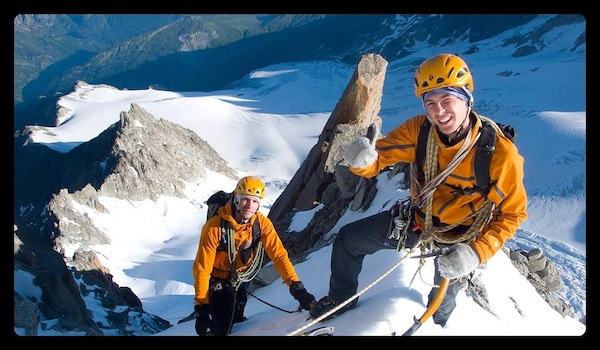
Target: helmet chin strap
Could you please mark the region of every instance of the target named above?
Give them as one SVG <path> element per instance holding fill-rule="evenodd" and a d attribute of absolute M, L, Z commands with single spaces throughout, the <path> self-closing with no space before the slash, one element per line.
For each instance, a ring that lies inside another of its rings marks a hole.
<path fill-rule="evenodd" d="M 463 131 L 465 122 L 469 116 L 472 109 L 470 105 L 464 118 L 458 127 L 453 133 L 448 136 L 448 139 L 451 143 L 453 139 L 459 136 L 462 131 Z"/>
<path fill-rule="evenodd" d="M 460 124 L 456 130 L 447 137 L 450 142 L 455 138 L 463 131 L 465 122 L 469 116 L 472 110 L 472 106 L 469 106 L 466 114 L 465 117 Z M 432 125 L 439 129 L 433 118 L 428 114 L 430 113 L 426 113 L 426 116 L 429 120 Z"/>
<path fill-rule="evenodd" d="M 474 103 L 474 99 L 472 94 L 466 87 L 462 86 L 461 89 L 467 94 L 469 98 L 468 105 L 468 109 L 465 117 L 457 128 L 453 133 L 448 136 L 448 139 L 450 142 L 455 138 L 463 131 L 465 122 L 469 116 L 472 110 Z M 422 106 L 425 112 L 426 117 L 427 117 L 432 125 L 439 129 L 433 118 L 428 114 L 424 99 L 421 99 Z"/>

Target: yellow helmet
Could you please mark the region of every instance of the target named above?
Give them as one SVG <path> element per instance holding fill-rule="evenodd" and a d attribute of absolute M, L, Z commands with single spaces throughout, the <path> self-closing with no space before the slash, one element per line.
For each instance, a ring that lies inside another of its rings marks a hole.
<path fill-rule="evenodd" d="M 257 177 L 248 176 L 239 180 L 234 191 L 234 193 L 241 196 L 243 195 L 247 195 L 259 197 L 261 199 L 263 199 L 265 194 L 265 185 L 262 180 Z"/>
<path fill-rule="evenodd" d="M 414 80 L 415 86 L 415 93 L 417 97 L 421 97 L 427 92 L 441 88 L 448 87 L 467 87 L 470 92 L 474 92 L 473 79 L 470 70 L 465 62 L 457 56 L 450 54 L 441 54 L 428 59 L 421 64 L 416 71 Z"/>

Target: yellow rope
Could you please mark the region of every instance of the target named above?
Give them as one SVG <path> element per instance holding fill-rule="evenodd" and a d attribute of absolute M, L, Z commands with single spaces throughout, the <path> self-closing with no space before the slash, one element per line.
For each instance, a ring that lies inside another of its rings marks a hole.
<path fill-rule="evenodd" d="M 475 145 L 479 138 L 480 134 L 476 135 L 473 141 L 467 146 L 467 142 L 471 139 L 471 128 L 465 139 L 466 141 L 445 170 L 439 175 L 438 159 L 439 147 L 435 138 L 435 127 L 432 126 L 429 131 L 426 148 L 426 156 L 423 168 L 426 184 L 418 194 L 416 198 L 424 199 L 425 215 L 424 227 L 420 236 L 420 245 L 422 254 L 426 253 L 427 249 L 434 249 L 435 243 L 453 244 L 459 242 L 464 242 L 469 243 L 473 241 L 486 223 L 491 219 L 491 215 L 493 208 L 493 204 L 487 197 L 481 208 L 457 223 L 440 227 L 433 226 L 432 213 L 433 193 L 442 182 L 466 156 L 466 155 Z M 467 220 L 474 217 L 473 222 L 463 234 L 450 236 L 443 233 L 461 224 Z M 411 284 L 414 279 L 424 265 L 424 260 L 422 257 L 419 267 L 411 280 Z M 415 176 L 411 181 L 417 181 Z"/>

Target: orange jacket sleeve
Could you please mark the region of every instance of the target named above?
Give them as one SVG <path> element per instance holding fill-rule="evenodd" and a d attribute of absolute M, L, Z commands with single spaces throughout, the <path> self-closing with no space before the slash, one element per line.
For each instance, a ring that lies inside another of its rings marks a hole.
<path fill-rule="evenodd" d="M 194 300 L 195 304 L 208 304 L 209 301 L 208 296 L 209 281 L 216 257 L 216 252 L 221 239 L 220 224 L 221 217 L 217 215 L 209 220 L 203 227 L 201 233 L 197 252 L 192 269 L 194 280 L 195 295 Z"/>
<path fill-rule="evenodd" d="M 288 253 L 283 244 L 270 219 L 261 213 L 257 213 L 257 218 L 259 221 L 261 229 L 261 239 L 265 252 L 273 263 L 275 268 L 278 272 L 284 282 L 288 286 L 290 286 L 292 282 L 299 281 L 298 277 L 291 261 L 289 258 Z"/>

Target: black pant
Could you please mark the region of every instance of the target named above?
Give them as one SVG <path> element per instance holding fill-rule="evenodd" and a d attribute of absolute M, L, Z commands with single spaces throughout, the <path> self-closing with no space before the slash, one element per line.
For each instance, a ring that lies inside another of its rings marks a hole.
<path fill-rule="evenodd" d="M 215 336 L 224 336 L 230 333 L 233 324 L 245 321 L 244 311 L 247 300 L 247 295 L 246 291 L 247 283 L 240 285 L 236 293 L 235 289 L 228 280 L 224 280 L 211 278 L 210 285 L 209 307 L 212 323 L 210 330 Z"/>
<path fill-rule="evenodd" d="M 331 271 L 329 297 L 339 302 L 343 302 L 357 293 L 358 285 L 358 277 L 362 269 L 364 257 L 383 249 L 397 249 L 397 240 L 387 240 L 391 217 L 389 211 L 385 211 L 346 225 L 341 228 L 333 244 L 331 263 Z M 434 323 L 441 325 L 445 324 L 456 305 L 455 298 L 462 284 L 452 281 L 440 306 L 433 316 Z M 434 282 L 438 286 L 442 279 L 437 268 L 437 262 L 434 262 L 435 267 Z M 437 291 L 437 288 L 433 288 L 427 300 L 430 304 Z"/>

